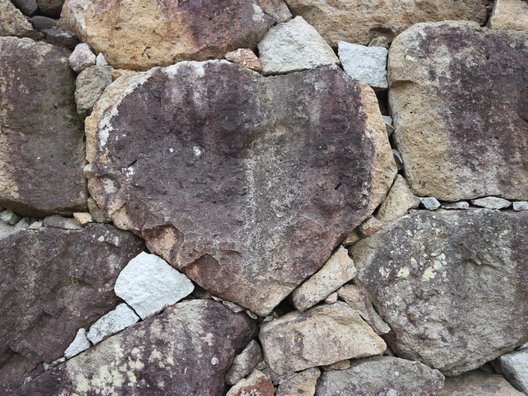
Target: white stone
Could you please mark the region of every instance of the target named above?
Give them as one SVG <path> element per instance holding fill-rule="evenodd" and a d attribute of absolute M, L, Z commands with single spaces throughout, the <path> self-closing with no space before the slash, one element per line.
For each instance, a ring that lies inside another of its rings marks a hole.
<path fill-rule="evenodd" d="M 422 197 L 418 198 L 420 199 L 422 206 L 426 209 L 430 210 L 434 210 L 438 209 L 441 205 L 441 203 L 434 197 Z"/>
<path fill-rule="evenodd" d="M 296 289 L 292 292 L 292 301 L 295 307 L 301 312 L 313 306 L 327 297 L 343 285 L 351 280 L 356 274 L 356 269 L 352 260 L 348 254 L 348 250 L 341 245 L 338 250 L 331 256 L 321 269 Z"/>
<path fill-rule="evenodd" d="M 508 381 L 518 389 L 522 391 L 526 394 L 528 394 L 528 349 L 523 349 L 523 350 L 507 354 L 499 357 L 498 362 L 501 371 Z"/>
<path fill-rule="evenodd" d="M 528 201 L 516 201 L 514 202 L 513 203 L 513 210 L 516 211 L 521 211 L 528 210 Z"/>
<path fill-rule="evenodd" d="M 166 307 L 174 304 L 191 293 L 194 289 L 193 283 L 183 274 L 172 267 L 163 259 L 155 255 L 142 252 L 128 263 L 118 276 L 114 289 L 116 294 L 131 306 L 138 314 L 143 319 L 160 312 Z"/>
<path fill-rule="evenodd" d="M 440 206 L 444 209 L 453 210 L 465 210 L 469 209 L 469 203 L 465 201 L 460 201 L 456 202 L 452 202 L 444 203 Z"/>
<path fill-rule="evenodd" d="M 87 333 L 85 329 L 81 327 L 78 331 L 75 338 L 65 351 L 64 356 L 67 360 L 73 357 L 90 348 L 91 344 L 87 337 Z"/>
<path fill-rule="evenodd" d="M 471 200 L 471 202 L 473 205 L 489 209 L 502 209 L 507 208 L 511 206 L 511 202 L 503 198 L 497 197 L 486 197 L 482 198 Z"/>
<path fill-rule="evenodd" d="M 279 24 L 271 28 L 262 40 L 258 45 L 260 58 L 264 75 L 277 74 L 310 69 L 325 65 L 338 64 L 339 60 L 332 49 L 320 35 L 317 30 L 305 21 L 302 17 L 299 16 L 287 22 Z"/>
<path fill-rule="evenodd" d="M 130 307 L 123 303 L 119 305 L 112 311 L 103 316 L 90 327 L 87 337 L 94 345 L 114 334 L 115 334 L 129 327 L 138 321 L 139 318 Z"/>
<path fill-rule="evenodd" d="M 96 58 L 96 65 L 101 66 L 108 66 L 108 64 L 105 57 L 103 53 L 99 53 Z"/>
<path fill-rule="evenodd" d="M 96 56 L 91 50 L 88 44 L 82 43 L 77 45 L 68 60 L 70 66 L 74 71 L 78 73 L 90 66 L 96 65 Z"/>
<path fill-rule="evenodd" d="M 387 72 L 387 61 L 388 49 L 381 47 L 371 47 L 339 41 L 338 44 L 338 52 L 340 60 L 346 73 L 354 79 L 365 83 L 375 89 L 388 89 Z"/>

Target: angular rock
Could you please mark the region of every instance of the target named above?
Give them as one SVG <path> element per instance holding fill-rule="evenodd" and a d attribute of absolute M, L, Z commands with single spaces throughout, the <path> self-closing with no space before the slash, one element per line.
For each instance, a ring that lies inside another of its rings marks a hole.
<path fill-rule="evenodd" d="M 356 275 L 356 269 L 353 262 L 348 255 L 348 250 L 341 246 L 337 250 L 324 265 L 320 270 L 307 280 L 303 284 L 293 291 L 292 296 L 292 300 L 293 304 L 298 310 L 302 312 L 323 300 L 330 294 L 349 281 Z"/>
<path fill-rule="evenodd" d="M 528 230 L 528 213 L 479 209 L 467 211 L 416 211 L 404 217 L 373 236 L 355 244 L 351 252 L 358 271 L 357 281 L 366 288 L 379 314 L 392 330 L 385 338 L 391 349 L 399 356 L 420 361 L 449 375 L 456 375 L 476 368 L 525 342 L 528 338 L 528 292 L 525 286 L 528 279 L 527 265 L 528 245 L 523 241 Z"/>
<path fill-rule="evenodd" d="M 143 319 L 158 313 L 168 306 L 172 305 L 188 295 L 194 290 L 194 286 L 188 278 L 169 265 L 166 261 L 155 255 L 142 252 L 137 256 L 131 260 L 118 276 L 114 289 L 117 296 L 121 298 L 135 310 L 138 314 Z"/>
<path fill-rule="evenodd" d="M 263 324 L 259 335 L 267 363 L 272 370 L 279 374 L 287 374 L 313 367 L 331 364 L 344 359 L 357 358 L 381 354 L 386 348 L 385 342 L 363 321 L 357 312 L 344 303 L 338 302 L 331 305 L 325 305 L 313 308 L 303 313 L 293 312 L 275 320 Z"/>
<path fill-rule="evenodd" d="M 11 0 L 11 1 L 16 7 L 22 11 L 22 13 L 28 16 L 31 16 L 37 9 L 38 8 L 36 0 Z"/>
<path fill-rule="evenodd" d="M 51 28 L 42 30 L 42 32 L 45 36 L 46 40 L 50 43 L 57 46 L 64 47 L 68 49 L 73 51 L 78 44 L 79 44 L 79 40 L 75 34 L 75 33 L 69 30 L 58 27 L 53 27 Z"/>
<path fill-rule="evenodd" d="M 441 206 L 443 209 L 454 210 L 465 210 L 469 209 L 469 203 L 465 201 L 458 201 L 460 202 L 443 203 Z"/>
<path fill-rule="evenodd" d="M 360 286 L 353 284 L 349 284 L 340 288 L 338 292 L 338 297 L 344 301 L 353 309 L 358 311 L 360 315 L 372 328 L 378 335 L 387 334 L 391 329 L 381 318 L 375 310 L 370 299 L 369 298 L 366 290 Z"/>
<path fill-rule="evenodd" d="M 233 385 L 237 383 L 253 371 L 263 359 L 262 349 L 258 343 L 253 339 L 245 348 L 242 352 L 235 357 L 231 366 L 231 367 L 225 376 L 226 384 Z"/>
<path fill-rule="evenodd" d="M 28 39 L 6 37 L 0 39 L 0 119 L 1 130 L 0 135 L 0 206 L 7 208 L 24 215 L 44 215 L 52 213 L 71 213 L 85 208 L 85 180 L 82 170 L 84 163 L 84 147 L 82 126 L 77 116 L 73 97 L 74 83 L 73 73 L 68 65 L 66 53 L 54 46 Z"/>
<path fill-rule="evenodd" d="M 438 394 L 438 396 L 473 396 L 477 395 L 482 396 L 519 396 L 524 395 L 511 386 L 501 375 L 487 373 L 477 370 L 453 377 L 446 377 L 444 387 Z"/>
<path fill-rule="evenodd" d="M 370 214 L 385 195 L 396 171 L 375 95 L 370 88 L 353 81 L 335 66 L 300 73 L 266 78 L 226 61 L 182 62 L 170 67 L 120 78 L 107 88 L 86 122 L 87 158 L 90 164 L 86 169 L 91 194 L 103 210 L 120 228 L 133 230 L 145 238 L 150 251 L 160 256 L 213 294 L 265 316 L 301 283 L 321 267 L 344 237 Z"/>
<path fill-rule="evenodd" d="M 435 197 L 419 197 L 421 204 L 425 209 L 430 210 L 435 210 L 439 208 L 440 208 L 441 204 Z"/>
<path fill-rule="evenodd" d="M 75 218 L 79 223 L 79 224 L 83 226 L 92 222 L 93 220 L 91 215 L 89 214 L 91 213 L 80 212 L 77 212 L 73 213 L 74 220 Z"/>
<path fill-rule="evenodd" d="M 369 47 L 340 41 L 338 44 L 338 52 L 341 63 L 346 73 L 354 79 L 364 82 L 375 89 L 382 90 L 388 88 L 387 75 L 387 61 L 388 49 L 380 47 Z"/>
<path fill-rule="evenodd" d="M 338 296 L 337 292 L 333 292 L 324 299 L 324 302 L 327 304 L 332 304 L 338 301 Z"/>
<path fill-rule="evenodd" d="M 285 73 L 315 68 L 326 65 L 339 64 L 339 60 L 332 49 L 319 34 L 316 29 L 309 24 L 301 17 L 297 17 L 292 20 L 284 23 L 279 24 L 270 29 L 258 45 L 260 59 L 262 64 L 262 70 L 265 75 Z"/>
<path fill-rule="evenodd" d="M 392 357 L 382 356 L 354 362 L 350 369 L 341 371 L 324 371 L 318 384 L 316 395 L 321 396 L 350 395 L 408 395 L 427 396 L 436 394 L 443 388 L 444 377 L 439 371 L 430 368 L 421 363 Z"/>
<path fill-rule="evenodd" d="M 85 329 L 81 327 L 78 331 L 74 339 L 70 345 L 65 349 L 64 356 L 67 360 L 77 355 L 91 347 L 92 345 L 87 337 L 87 333 Z"/>
<path fill-rule="evenodd" d="M 528 29 L 528 3 L 524 0 L 496 0 L 493 9 L 489 22 L 489 27 L 497 29 L 526 30 Z"/>
<path fill-rule="evenodd" d="M 251 49 L 246 48 L 242 48 L 235 51 L 230 52 L 225 55 L 225 59 L 229 61 L 233 62 L 247 68 L 258 72 L 262 70 L 262 67 L 259 59 Z"/>
<path fill-rule="evenodd" d="M 470 200 L 473 205 L 489 209 L 498 209 L 496 210 L 507 208 L 513 204 L 511 202 L 503 198 L 497 197 L 486 197 Z"/>
<path fill-rule="evenodd" d="M 393 185 L 379 209 L 375 217 L 384 223 L 387 223 L 393 221 L 402 216 L 408 213 L 409 209 L 416 208 L 420 205 L 420 199 L 413 194 L 406 181 L 401 175 L 397 175 Z"/>
<path fill-rule="evenodd" d="M 381 229 L 382 229 L 384 224 L 379 220 L 375 217 L 374 216 L 370 217 L 358 227 L 358 230 L 360 234 L 364 237 L 366 237 L 371 236 L 377 232 Z"/>
<path fill-rule="evenodd" d="M 240 48 L 253 48 L 273 23 L 273 18 L 263 12 L 255 0 L 228 0 L 221 2 L 214 0 L 203 0 L 199 5 L 193 2 L 176 2 L 172 1 L 160 3 L 143 0 L 126 3 L 118 1 L 66 0 L 61 17 L 61 24 L 76 33 L 83 43 L 85 42 L 98 53 L 103 52 L 113 67 L 136 70 L 147 70 L 156 65 L 169 65 L 182 60 L 201 60 L 223 57 L 225 53 Z"/>
<path fill-rule="evenodd" d="M 92 224 L 78 231 L 66 231 L 54 228 L 42 228 L 36 231 L 21 230 L 0 241 L 0 302 L 0 315 L 2 319 L 0 326 L 0 394 L 8 394 L 23 383 L 26 378 L 38 375 L 42 369 L 42 362 L 51 362 L 61 357 L 75 336 L 79 328 L 86 328 L 114 307 L 119 302 L 112 289 L 119 272 L 143 247 L 143 242 L 129 233 L 118 230 L 112 226 Z"/>
<path fill-rule="evenodd" d="M 58 18 L 60 17 L 61 11 L 65 0 L 37 0 L 38 7 L 41 13 L 49 17 Z"/>
<path fill-rule="evenodd" d="M 315 393 L 317 381 L 321 373 L 318 368 L 312 368 L 299 372 L 279 385 L 277 391 L 276 396 L 313 396 Z"/>
<path fill-rule="evenodd" d="M 249 377 L 240 381 L 235 385 L 227 392 L 226 396 L 246 396 L 250 395 L 267 396 L 275 396 L 275 389 L 273 385 L 263 373 L 257 370 L 254 370 Z"/>
<path fill-rule="evenodd" d="M 283 0 L 257 0 L 257 4 L 261 7 L 264 12 L 269 15 L 272 16 L 277 23 L 284 22 L 292 18 L 291 12 L 286 4 Z"/>
<path fill-rule="evenodd" d="M 128 305 L 123 303 L 118 305 L 115 309 L 109 312 L 95 322 L 90 328 L 87 334 L 87 337 L 90 341 L 94 345 L 111 336 L 131 326 L 137 322 L 140 319 Z"/>
<path fill-rule="evenodd" d="M 397 145 L 403 157 L 406 177 L 414 193 L 420 196 L 434 196 L 440 200 L 455 201 L 486 196 L 499 196 L 509 199 L 528 199 L 528 169 L 525 165 L 528 142 L 528 31 L 502 31 L 482 28 L 475 24 L 459 22 L 417 24 L 400 35 L 392 44 L 389 56 L 389 101 L 396 127 L 395 136 Z M 477 97 L 483 100 L 468 100 Z"/>
<path fill-rule="evenodd" d="M 111 68 L 103 66 L 93 66 L 85 69 L 79 74 L 76 81 L 75 100 L 77 107 L 77 111 L 80 116 L 84 118 L 90 114 L 95 104 L 102 94 L 105 89 L 112 81 Z"/>
<path fill-rule="evenodd" d="M 513 210 L 516 211 L 523 211 L 528 210 L 528 201 L 516 201 L 514 202 L 513 203 Z"/>
<path fill-rule="evenodd" d="M 14 225 L 18 223 L 21 218 L 20 216 L 16 214 L 9 210 L 3 210 L 0 214 L 0 221 L 5 224 L 10 225 Z"/>
<path fill-rule="evenodd" d="M 43 394 L 84 394 L 88 392 L 96 394 L 169 394 L 177 390 L 177 394 L 212 396 L 222 394 L 225 390 L 224 376 L 234 356 L 255 334 L 256 326 L 246 315 L 233 313 L 219 303 L 208 300 L 192 300 L 169 307 L 162 313 L 103 341 L 95 347 L 34 379 L 20 388 L 14 395 Z"/>
<path fill-rule="evenodd" d="M 28 37 L 35 39 L 39 38 L 39 33 L 33 29 L 31 24 L 26 19 L 20 10 L 17 9 L 10 0 L 0 0 L 0 36 L 5 36 Z"/>
<path fill-rule="evenodd" d="M 502 374 L 507 378 L 509 382 L 519 390 L 526 394 L 528 393 L 528 349 L 522 349 L 522 350 L 510 353 L 500 356 L 497 360 L 497 364 Z"/>
<path fill-rule="evenodd" d="M 96 61 L 96 57 L 87 44 L 83 43 L 77 45 L 72 53 L 68 59 L 69 63 L 71 67 L 75 72 L 79 73 L 88 67 L 95 65 Z"/>

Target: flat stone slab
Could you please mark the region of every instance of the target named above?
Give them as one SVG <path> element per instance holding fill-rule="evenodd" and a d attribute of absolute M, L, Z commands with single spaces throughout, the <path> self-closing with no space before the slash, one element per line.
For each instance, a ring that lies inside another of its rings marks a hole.
<path fill-rule="evenodd" d="M 528 245 L 524 242 L 528 231 L 528 213 L 479 209 L 462 211 L 417 211 L 402 218 L 373 236 L 356 243 L 351 252 L 358 271 L 356 281 L 366 288 L 379 314 L 392 330 L 385 338 L 389 346 L 398 356 L 420 361 L 449 375 L 456 375 L 474 369 L 519 346 L 528 340 L 528 292 L 526 285 L 528 278 Z"/>
<path fill-rule="evenodd" d="M 525 163 L 528 145 L 528 31 L 511 31 L 486 29 L 469 22 L 417 23 L 394 40 L 389 52 L 389 101 L 394 117 L 396 142 L 403 159 L 405 174 L 413 192 L 420 196 L 434 196 L 440 200 L 455 201 L 491 196 L 520 200 L 528 199 L 528 168 Z"/>
<path fill-rule="evenodd" d="M 139 318 L 132 309 L 123 303 L 118 305 L 115 309 L 104 315 L 93 324 L 87 334 L 87 337 L 94 345 L 111 336 L 131 326 L 139 320 Z"/>
<path fill-rule="evenodd" d="M 211 293 L 265 316 L 303 281 L 318 270 L 328 259 L 336 246 L 379 205 L 391 184 L 396 171 L 376 97 L 370 88 L 355 82 L 335 66 L 281 76 L 265 77 L 227 61 L 181 62 L 173 66 L 118 79 L 108 87 L 86 123 L 89 191 L 106 214 L 120 228 L 132 230 L 145 238 L 150 251 L 161 257 Z"/>
<path fill-rule="evenodd" d="M 444 387 L 438 394 L 438 396 L 471 396 L 475 395 L 484 396 L 521 396 L 524 394 L 516 390 L 505 378 L 498 374 L 494 374 L 482 371 L 476 370 L 453 377 L 447 377 L 444 383 Z"/>

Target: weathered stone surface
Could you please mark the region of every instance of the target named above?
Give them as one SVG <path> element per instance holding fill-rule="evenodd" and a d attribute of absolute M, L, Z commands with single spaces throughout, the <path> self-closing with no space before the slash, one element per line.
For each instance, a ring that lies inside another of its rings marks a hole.
<path fill-rule="evenodd" d="M 528 169 L 525 156 L 528 146 L 528 31 L 504 31 L 481 28 L 477 24 L 458 22 L 417 24 L 395 39 L 389 52 L 389 100 L 396 127 L 395 135 L 398 148 L 403 156 L 405 174 L 414 193 L 421 196 L 434 196 L 441 200 L 453 201 L 491 196 L 522 200 L 528 198 Z M 470 100 L 478 97 L 482 100 Z"/>
<path fill-rule="evenodd" d="M 528 291 L 525 286 L 528 276 L 528 245 L 523 242 L 528 230 L 528 213 L 479 209 L 466 211 L 417 211 L 403 218 L 371 237 L 354 244 L 352 255 L 358 271 L 356 281 L 365 286 L 379 314 L 392 329 L 386 339 L 391 349 L 399 356 L 421 361 L 450 375 L 456 375 L 476 368 L 525 342 L 528 338 Z"/>
<path fill-rule="evenodd" d="M 12 3 L 25 14 L 25 15 L 30 16 L 37 10 L 38 6 L 36 0 L 11 0 Z"/>
<path fill-rule="evenodd" d="M 90 328 L 88 332 L 87 337 L 94 345 L 111 336 L 131 326 L 137 322 L 140 319 L 128 305 L 123 303 L 118 305 L 115 309 L 109 312 L 96 321 Z"/>
<path fill-rule="evenodd" d="M 232 62 L 236 63 L 242 66 L 247 68 L 258 72 L 262 70 L 262 67 L 259 59 L 251 49 L 246 48 L 242 48 L 228 53 L 225 55 L 225 59 Z"/>
<path fill-rule="evenodd" d="M 421 204 L 425 209 L 430 210 L 435 210 L 439 208 L 440 208 L 441 204 L 435 197 L 421 197 L 420 200 Z"/>
<path fill-rule="evenodd" d="M 482 371 L 476 370 L 453 377 L 446 377 L 443 389 L 438 394 L 438 396 L 520 396 L 523 394 L 514 388 L 501 376 L 497 374 L 486 373 Z"/>
<path fill-rule="evenodd" d="M 74 212 L 73 215 L 74 219 L 78 221 L 81 226 L 87 225 L 93 221 L 91 214 L 86 212 Z"/>
<path fill-rule="evenodd" d="M 71 67 L 75 72 L 79 73 L 88 67 L 95 65 L 96 61 L 96 57 L 87 44 L 83 43 L 77 45 L 71 55 L 69 56 L 68 60 Z"/>
<path fill-rule="evenodd" d="M 528 201 L 516 201 L 514 202 L 513 203 L 513 210 L 516 211 L 523 211 L 528 210 Z"/>
<path fill-rule="evenodd" d="M 465 210 L 469 209 L 469 203 L 465 201 L 458 201 L 460 202 L 443 203 L 441 206 L 443 209 L 452 210 Z"/>
<path fill-rule="evenodd" d="M 109 63 L 114 67 L 137 70 L 146 70 L 157 65 L 169 65 L 181 60 L 201 60 L 223 57 L 225 53 L 238 48 L 253 48 L 273 23 L 273 18 L 263 12 L 255 0 L 229 0 L 221 2 L 214 0 L 206 0 L 199 3 L 191 2 L 153 2 L 144 0 L 124 3 L 118 0 L 66 0 L 61 17 L 61 24 L 76 33 L 82 41 L 88 43 L 95 51 L 104 53 Z"/>
<path fill-rule="evenodd" d="M 244 349 L 241 353 L 237 355 L 234 359 L 230 369 L 226 374 L 225 379 L 227 384 L 234 385 L 252 372 L 255 367 L 263 360 L 262 350 L 259 344 L 253 339 Z"/>
<path fill-rule="evenodd" d="M 528 393 L 528 349 L 523 349 L 521 350 L 503 355 L 497 359 L 497 364 L 501 372 L 508 380 L 512 384 L 519 390 L 526 394 Z"/>
<path fill-rule="evenodd" d="M 64 47 L 68 49 L 73 51 L 75 47 L 79 44 L 79 40 L 76 35 L 72 31 L 58 27 L 54 27 L 42 30 L 42 32 L 45 36 L 46 40 L 50 43 L 57 46 Z"/>
<path fill-rule="evenodd" d="M 85 329 L 81 327 L 78 331 L 74 339 L 70 345 L 65 349 L 64 356 L 67 360 L 75 356 L 91 347 L 91 343 L 87 337 L 87 333 Z"/>
<path fill-rule="evenodd" d="M 315 394 L 316 384 L 321 372 L 316 368 L 311 368 L 300 372 L 283 382 L 278 386 L 276 396 L 312 396 Z"/>
<path fill-rule="evenodd" d="M 8 225 L 14 225 L 18 223 L 21 218 L 20 216 L 13 212 L 9 210 L 4 210 L 0 212 L 0 221 L 5 224 Z"/>
<path fill-rule="evenodd" d="M 174 304 L 191 293 L 194 289 L 192 282 L 183 274 L 179 272 L 172 267 L 163 259 L 155 255 L 141 252 L 138 256 L 131 260 L 118 276 L 114 289 L 117 296 L 121 298 L 134 309 L 137 313 L 143 319 L 158 313 L 168 306 Z"/>
<path fill-rule="evenodd" d="M 16 395 L 41 394 L 51 395 L 58 394 L 168 394 L 176 392 L 182 395 L 192 395 L 215 396 L 225 392 L 224 375 L 229 367 L 234 356 L 255 335 L 256 325 L 244 314 L 235 314 L 219 303 L 208 300 L 192 300 L 169 307 L 161 314 L 129 328 L 118 334 L 103 341 L 95 347 L 36 378 L 19 389 Z"/>
<path fill-rule="evenodd" d="M 74 76 L 68 65 L 66 54 L 55 46 L 26 39 L 7 37 L 0 39 L 0 131 L 0 205 L 25 215 L 41 215 L 55 212 L 70 213 L 85 207 L 85 181 L 82 170 L 84 162 L 84 151 L 82 127 L 77 115 L 73 98 Z"/>
<path fill-rule="evenodd" d="M 22 219 L 22 220 L 13 225 L 7 224 L 3 221 L 0 221 L 0 240 L 5 238 L 21 230 L 27 229 L 30 228 L 32 223 L 30 219 Z M 0 216 L 1 218 L 1 213 Z"/>
<path fill-rule="evenodd" d="M 129 233 L 104 225 L 90 225 L 78 231 L 68 231 L 52 228 L 42 228 L 37 231 L 20 231 L 0 241 L 0 302 L 0 318 L 0 392 L 8 393 L 21 384 L 25 378 L 38 375 L 42 369 L 42 362 L 51 362 L 59 358 L 74 338 L 79 328 L 86 328 L 117 304 L 118 300 L 113 291 L 114 282 L 119 272 L 143 247 L 143 243 Z"/>
<path fill-rule="evenodd" d="M 385 199 L 381 205 L 376 215 L 376 216 L 381 222 L 386 223 L 390 222 L 408 213 L 409 209 L 416 208 L 420 205 L 420 200 L 412 193 L 406 181 L 401 175 L 397 175 L 395 181 Z"/>
<path fill-rule="evenodd" d="M 361 235 L 365 237 L 371 236 L 380 230 L 384 226 L 383 222 L 382 222 L 375 217 L 373 216 L 371 217 L 370 217 L 358 227 L 358 230 Z"/>
<path fill-rule="evenodd" d="M 303 313 L 293 312 L 275 320 L 263 324 L 259 335 L 267 363 L 272 370 L 279 374 L 286 374 L 317 366 L 326 365 L 345 359 L 356 358 L 381 354 L 386 348 L 385 342 L 361 319 L 358 312 L 352 309 L 346 303 L 338 302 L 331 305 L 318 306 Z"/>
<path fill-rule="evenodd" d="M 30 22 L 35 30 L 39 31 L 43 31 L 43 30 L 52 28 L 57 27 L 57 20 L 52 18 L 47 17 L 45 16 L 37 15 L 31 18 L 30 17 Z"/>
<path fill-rule="evenodd" d="M 279 24 L 270 29 L 258 45 L 259 54 L 264 74 L 278 74 L 315 68 L 326 65 L 339 64 L 339 60 L 330 46 L 324 40 L 313 26 L 309 25 L 302 17 L 297 17 L 292 20 L 284 23 Z"/>
<path fill-rule="evenodd" d="M 265 396 L 275 396 L 275 389 L 273 385 L 263 373 L 258 370 L 254 370 L 249 377 L 240 381 L 235 385 L 227 392 L 226 396 L 246 396 L 250 395 Z"/>
<path fill-rule="evenodd" d="M 95 104 L 102 94 L 104 90 L 112 81 L 111 68 L 106 66 L 92 66 L 84 69 L 78 76 L 76 81 L 75 100 L 77 107 L 77 111 L 80 116 L 84 118 L 90 114 Z"/>
<path fill-rule="evenodd" d="M 349 256 L 346 248 L 340 246 L 337 250 L 324 265 L 320 270 L 307 280 L 303 284 L 293 291 L 292 296 L 292 302 L 297 309 L 302 312 L 323 300 L 330 294 L 349 281 L 356 275 L 356 269 L 352 260 Z"/>
<path fill-rule="evenodd" d="M 77 219 L 73 218 L 67 218 L 57 215 L 46 217 L 43 221 L 43 226 L 48 227 L 58 228 L 66 230 L 76 230 L 81 229 L 81 224 Z"/>
<path fill-rule="evenodd" d="M 280 22 L 284 22 L 292 18 L 291 12 L 286 4 L 283 0 L 257 0 L 257 4 L 262 8 L 264 12 L 274 18 L 275 22 L 279 23 Z"/>
<path fill-rule="evenodd" d="M 387 75 L 387 61 L 388 49 L 381 47 L 369 47 L 340 41 L 338 44 L 338 52 L 340 60 L 346 73 L 354 79 L 364 82 L 373 88 L 382 90 L 388 88 Z"/>
<path fill-rule="evenodd" d="M 348 359 L 344 360 L 342 360 L 332 364 L 325 366 L 322 367 L 322 369 L 327 371 L 332 370 L 344 370 L 350 368 L 351 364 L 351 361 Z"/>
<path fill-rule="evenodd" d="M 98 204 L 120 228 L 133 230 L 145 238 L 150 251 L 163 258 L 213 294 L 265 316 L 299 284 L 323 265 L 341 240 L 373 211 L 383 198 L 396 172 L 376 98 L 371 89 L 352 80 L 335 66 L 300 73 L 266 78 L 226 61 L 204 62 L 182 62 L 170 67 L 120 78 L 107 88 L 86 123 L 89 189 Z"/>
<path fill-rule="evenodd" d="M 39 37 L 39 33 L 33 29 L 31 24 L 26 19 L 20 10 L 17 9 L 10 0 L 0 0 L 0 36 L 6 36 L 29 37 L 35 39 Z"/>
<path fill-rule="evenodd" d="M 423 0 L 419 1 L 373 0 L 285 0 L 294 14 L 303 16 L 308 22 L 314 26 L 331 45 L 335 45 L 339 41 L 346 41 L 366 45 L 373 39 L 380 36 L 385 36 L 390 40 L 413 24 L 420 22 L 450 20 L 473 20 L 483 24 L 486 18 L 486 0 Z"/>
<path fill-rule="evenodd" d="M 62 7 L 64 3 L 64 0 L 36 0 L 37 2 L 38 7 L 42 14 L 46 15 L 47 16 L 57 18 L 60 16 Z"/>
<path fill-rule="evenodd" d="M 414 395 L 427 396 L 434 395 L 443 388 L 444 377 L 439 371 L 430 368 L 421 363 L 392 357 L 375 357 L 352 363 L 351 368 L 343 371 L 324 371 L 317 387 L 316 395 L 321 396 L 354 395 Z"/>
<path fill-rule="evenodd" d="M 496 0 L 493 9 L 489 22 L 489 26 L 492 28 L 499 29 L 528 30 L 528 3 L 524 0 Z"/>
<path fill-rule="evenodd" d="M 473 205 L 489 209 L 498 209 L 496 210 L 507 208 L 511 206 L 511 202 L 503 198 L 497 197 L 483 197 L 485 198 L 480 198 L 472 200 L 471 202 Z"/>

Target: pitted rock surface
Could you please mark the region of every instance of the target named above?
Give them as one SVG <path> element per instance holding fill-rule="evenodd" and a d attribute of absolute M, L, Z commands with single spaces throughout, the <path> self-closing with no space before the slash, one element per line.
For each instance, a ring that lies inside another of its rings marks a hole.
<path fill-rule="evenodd" d="M 265 77 L 225 61 L 186 62 L 119 79 L 108 87 L 86 124 L 89 189 L 96 201 L 117 226 L 141 234 L 152 252 L 162 257 L 204 288 L 223 299 L 237 303 L 261 315 L 266 315 L 298 285 L 323 265 L 339 242 L 374 210 L 388 190 L 396 171 L 375 95 L 371 89 L 354 81 L 335 66 L 281 76 Z"/>
<path fill-rule="evenodd" d="M 95 347 L 36 378 L 19 389 L 16 395 L 41 394 L 51 395 L 60 394 L 118 394 L 122 395 L 165 394 L 215 396 L 222 394 L 226 391 L 224 376 L 237 352 L 241 350 L 256 333 L 256 325 L 247 315 L 234 313 L 220 303 L 207 300 L 193 300 L 180 303 L 166 309 L 162 314 L 137 324 L 102 342 Z"/>
<path fill-rule="evenodd" d="M 0 315 L 2 319 L 0 323 L 0 394 L 8 393 L 22 384 L 26 377 L 34 377 L 42 371 L 42 362 L 50 363 L 59 358 L 74 339 L 79 328 L 88 327 L 101 316 L 110 311 L 117 305 L 118 300 L 113 291 L 114 283 L 120 271 L 145 246 L 141 240 L 128 233 L 107 225 L 89 225 L 82 230 L 68 231 L 55 228 L 42 228 L 36 231 L 26 230 L 17 232 L 0 241 Z"/>
<path fill-rule="evenodd" d="M 528 213 L 503 212 L 494 210 L 475 209 L 467 211 L 418 211 L 404 217 L 373 236 L 357 243 L 351 252 L 358 271 L 356 279 L 367 289 L 378 312 L 392 330 L 386 337 L 387 344 L 398 356 L 420 361 L 449 375 L 456 375 L 474 369 L 528 341 L 528 291 L 526 284 L 528 277 L 528 245 L 524 242 L 528 231 Z"/>
<path fill-rule="evenodd" d="M 480 28 L 477 24 L 458 22 L 417 24 L 396 38 L 389 52 L 389 99 L 394 117 L 396 141 L 403 159 L 405 174 L 414 193 L 421 196 L 433 196 L 441 200 L 452 201 L 490 196 L 522 200 L 528 198 L 528 43 L 528 30 L 515 32 Z"/>
<path fill-rule="evenodd" d="M 86 42 L 97 52 L 103 52 L 110 65 L 119 68 L 138 70 L 146 70 L 157 65 L 168 65 L 181 60 L 205 60 L 211 58 L 221 58 L 228 52 L 238 48 L 254 48 L 274 21 L 273 17 L 265 13 L 255 0 L 241 0 L 165 1 L 150 1 L 144 0 L 123 2 L 119 0 L 66 0 L 61 15 L 61 24 L 78 35 L 82 42 Z M 268 3 L 268 7 L 280 6 L 283 0 Z"/>
<path fill-rule="evenodd" d="M 0 39 L 0 206 L 11 209 L 20 214 L 41 215 L 52 213 L 71 213 L 85 208 L 86 188 L 82 170 L 84 163 L 84 150 L 82 124 L 77 115 L 74 97 L 75 82 L 74 75 L 69 66 L 67 51 L 51 45 L 26 38 L 22 39 L 7 37 Z"/>

